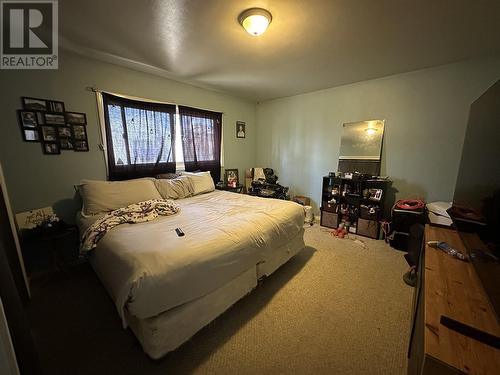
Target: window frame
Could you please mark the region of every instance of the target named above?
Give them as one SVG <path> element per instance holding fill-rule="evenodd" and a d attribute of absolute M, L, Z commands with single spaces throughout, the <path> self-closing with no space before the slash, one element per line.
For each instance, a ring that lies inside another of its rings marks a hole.
<path fill-rule="evenodd" d="M 103 115 L 106 144 L 106 154 L 108 175 L 108 179 L 113 180 L 119 180 L 132 178 L 149 177 L 153 177 L 159 173 L 171 172 L 176 170 L 175 151 L 175 126 L 176 128 L 175 118 L 177 106 L 172 104 L 154 102 L 131 99 L 107 93 L 102 93 L 103 106 Z M 170 118 L 170 128 L 171 140 L 172 161 L 152 163 L 131 164 L 128 130 L 126 125 L 125 110 L 126 107 L 156 112 L 167 113 Z M 113 140 L 109 114 L 109 105 L 116 105 L 120 107 L 123 127 L 125 147 L 127 155 L 127 165 L 122 165 L 116 164 Z M 132 168 L 133 172 L 127 174 Z M 136 174 L 136 176 L 131 176 L 131 174 Z"/>

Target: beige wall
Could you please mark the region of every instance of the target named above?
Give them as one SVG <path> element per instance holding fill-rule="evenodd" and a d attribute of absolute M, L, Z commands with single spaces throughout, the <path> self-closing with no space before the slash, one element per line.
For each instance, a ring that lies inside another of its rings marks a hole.
<path fill-rule="evenodd" d="M 455 185 L 470 104 L 500 77 L 500 58 L 465 62 L 304 94 L 260 103 L 257 107 L 257 164 L 275 168 L 282 184 L 289 185 L 294 193 L 309 196 L 313 199 L 316 209 L 321 195 L 321 177 L 332 171 L 336 171 L 339 153 L 341 130 L 342 123 L 372 119 L 386 119 L 383 152 L 382 174 L 390 176 L 398 192 L 396 197 L 405 198 L 423 197 L 429 201 L 441 200 L 448 201 L 452 199 Z"/>
<path fill-rule="evenodd" d="M 250 101 L 184 84 L 149 74 L 143 73 L 111 64 L 89 59 L 70 53 L 61 53 L 58 71 L 0 71 L 0 121 L 1 125 L 0 144 L 0 154 L 14 212 L 52 205 L 66 220 L 71 220 L 79 202 L 74 200 L 74 185 L 84 178 L 97 179 L 105 179 L 105 166 L 102 153 L 97 146 L 100 142 L 95 94 L 86 90 L 86 86 L 94 86 L 108 91 L 224 112 L 223 125 L 225 164 L 226 168 L 239 168 L 242 179 L 244 169 L 254 166 L 255 156 L 255 104 Z M 27 96 L 65 101 L 66 110 L 87 112 L 90 152 L 63 151 L 61 155 L 43 155 L 40 144 L 23 142 L 17 119 L 16 110 L 21 108 L 20 96 Z M 235 135 L 235 124 L 237 120 L 247 122 L 247 139 L 237 139 Z"/>

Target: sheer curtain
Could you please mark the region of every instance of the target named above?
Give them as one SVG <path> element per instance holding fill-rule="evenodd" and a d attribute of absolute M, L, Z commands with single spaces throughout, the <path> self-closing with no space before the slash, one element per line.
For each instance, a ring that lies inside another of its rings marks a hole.
<path fill-rule="evenodd" d="M 103 93 L 103 100 L 108 162 L 108 172 L 110 180 L 120 180 L 144 177 L 151 177 L 160 173 L 175 172 L 175 115 L 176 109 L 175 105 L 137 101 L 109 94 Z"/>
<path fill-rule="evenodd" d="M 194 171 L 198 170 L 205 171 L 210 171 L 214 181 L 219 181 L 220 177 L 221 159 L 220 161 L 221 149 L 222 119 L 222 113 L 207 111 L 189 107 L 179 106 L 179 110 L 184 161 L 186 171 Z"/>

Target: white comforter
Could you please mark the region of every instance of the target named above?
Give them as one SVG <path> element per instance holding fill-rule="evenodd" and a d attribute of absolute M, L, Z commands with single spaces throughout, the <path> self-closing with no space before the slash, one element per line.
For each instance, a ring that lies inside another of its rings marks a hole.
<path fill-rule="evenodd" d="M 287 201 L 261 198 L 221 191 L 175 201 L 182 209 L 175 216 L 161 217 L 148 223 L 126 224 L 115 227 L 105 235 L 91 255 L 90 260 L 99 277 L 114 300 L 125 326 L 124 310 L 141 319 L 151 317 L 212 292 L 264 259 L 266 251 L 281 246 L 301 232 L 304 220 L 303 206 Z M 179 226 L 186 235 L 179 238 L 174 230 Z M 84 226 L 90 224 L 83 221 L 79 224 Z"/>

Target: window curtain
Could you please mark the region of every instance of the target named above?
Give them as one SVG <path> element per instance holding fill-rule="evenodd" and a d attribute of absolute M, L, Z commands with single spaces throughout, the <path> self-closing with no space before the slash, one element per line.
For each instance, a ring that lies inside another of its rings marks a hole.
<path fill-rule="evenodd" d="M 110 180 L 121 180 L 145 177 L 152 177 L 158 174 L 175 172 L 175 117 L 176 109 L 175 105 L 139 101 L 103 93 L 103 100 L 106 134 L 108 169 L 108 176 Z"/>
<path fill-rule="evenodd" d="M 184 162 L 186 171 L 210 171 L 214 181 L 220 181 L 221 157 L 222 113 L 207 111 L 183 106 L 179 106 Z"/>

